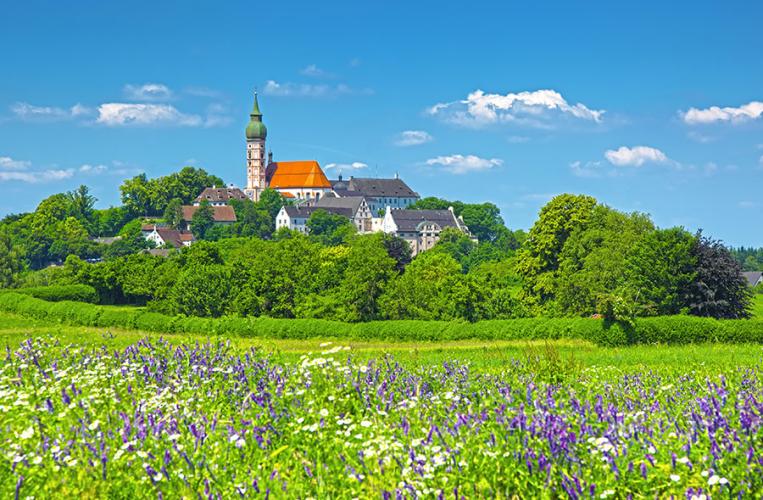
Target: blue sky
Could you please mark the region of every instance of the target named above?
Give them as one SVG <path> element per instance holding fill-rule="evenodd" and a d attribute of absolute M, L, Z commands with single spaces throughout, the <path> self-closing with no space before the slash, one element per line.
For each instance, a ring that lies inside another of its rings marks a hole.
<path fill-rule="evenodd" d="M 619 6 L 614 2 L 343 2 L 30 2 L 5 3 L 0 21 L 0 215 L 32 210 L 44 196 L 88 184 L 104 206 L 118 203 L 118 184 L 141 170 L 154 177 L 188 165 L 200 166 L 238 185 L 244 184 L 244 131 L 256 86 L 275 160 L 317 159 L 330 175 L 391 176 L 397 171 L 419 194 L 498 204 L 510 228 L 529 228 L 543 203 L 559 192 L 587 193 L 618 209 L 648 212 L 659 225 L 699 229 L 732 245 L 763 245 L 763 38 L 760 34 L 763 5 L 753 2 L 640 2 Z"/>

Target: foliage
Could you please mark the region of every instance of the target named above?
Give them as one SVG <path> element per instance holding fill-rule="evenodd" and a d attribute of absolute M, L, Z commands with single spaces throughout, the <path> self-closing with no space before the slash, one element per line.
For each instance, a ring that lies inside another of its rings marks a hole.
<path fill-rule="evenodd" d="M 215 225 L 213 208 L 207 200 L 202 200 L 200 205 L 193 214 L 191 221 L 190 228 L 195 238 L 202 241 L 211 228 Z"/>
<path fill-rule="evenodd" d="M 673 315 L 681 313 L 686 307 L 689 288 L 697 275 L 696 270 L 697 259 L 693 252 L 696 242 L 696 238 L 681 228 L 655 230 L 647 234 L 636 243 L 628 254 L 625 264 L 630 297 L 637 306 L 640 315 Z"/>
<path fill-rule="evenodd" d="M 696 277 L 689 286 L 687 301 L 690 313 L 694 315 L 730 319 L 746 318 L 750 316 L 751 299 L 752 293 L 749 288 L 747 281 L 743 276 L 741 267 L 730 251 L 719 242 L 705 237 L 700 233 L 695 238 L 692 254 L 696 262 Z"/>
<path fill-rule="evenodd" d="M 598 204 L 593 210 L 586 225 L 575 228 L 570 234 L 563 247 L 558 258 L 558 268 L 554 285 L 558 305 L 564 314 L 585 316 L 597 313 L 607 314 L 614 311 L 613 307 L 619 310 L 618 319 L 622 319 L 624 310 L 620 308 L 626 294 L 623 289 L 628 287 L 625 260 L 632 247 L 645 235 L 654 230 L 654 226 L 647 216 L 639 213 L 626 214 Z"/>
<path fill-rule="evenodd" d="M 99 299 L 97 292 L 93 287 L 87 285 L 77 284 L 71 285 L 56 285 L 35 287 L 23 288 L 8 290 L 13 292 L 34 297 L 40 299 L 51 302 L 70 301 L 92 303 L 97 303 Z"/>
<path fill-rule="evenodd" d="M 205 170 L 186 166 L 178 172 L 154 179 L 148 179 L 144 173 L 123 182 L 120 188 L 122 202 L 127 210 L 134 216 L 144 215 L 149 216 L 162 216 L 171 199 L 181 199 L 182 204 L 189 205 L 199 194 L 203 189 L 214 185 L 223 186 L 223 181 L 219 177 L 209 174 Z"/>
<path fill-rule="evenodd" d="M 743 271 L 763 271 L 763 248 L 741 247 L 740 248 L 730 249 L 732 254 L 742 267 Z"/>
<path fill-rule="evenodd" d="M 557 196 L 542 208 L 538 219 L 530 230 L 524 246 L 518 255 L 517 270 L 524 280 L 523 291 L 526 302 L 532 307 L 541 306 L 555 297 L 557 272 L 562 251 L 567 240 L 573 232 L 585 229 L 597 203 L 591 196 L 563 194 Z"/>
<path fill-rule="evenodd" d="M 11 238 L 3 231 L 0 231 L 0 289 L 10 287 L 15 283 L 22 268 L 19 261 L 17 253 L 12 244 Z"/>
<path fill-rule="evenodd" d="M 412 251 L 409 243 L 405 240 L 397 236 L 385 233 L 382 233 L 381 242 L 390 257 L 394 259 L 396 263 L 395 267 L 398 273 L 402 273 L 406 267 L 412 260 Z"/>
<path fill-rule="evenodd" d="M 306 223 L 310 238 L 325 245 L 338 245 L 345 241 L 348 237 L 355 233 L 355 228 L 348 218 L 341 215 L 331 213 L 321 209 L 317 209 L 311 214 Z"/>
<path fill-rule="evenodd" d="M 182 209 L 183 203 L 180 198 L 173 198 L 168 203 L 164 211 L 163 218 L 168 227 L 175 229 L 181 229 L 183 222 L 183 214 Z"/>
<path fill-rule="evenodd" d="M 180 273 L 176 282 L 168 295 L 172 305 L 173 312 L 179 314 L 216 317 L 220 316 L 225 312 L 231 290 L 231 277 L 230 270 L 224 266 L 211 264 L 213 265 L 189 265 Z"/>

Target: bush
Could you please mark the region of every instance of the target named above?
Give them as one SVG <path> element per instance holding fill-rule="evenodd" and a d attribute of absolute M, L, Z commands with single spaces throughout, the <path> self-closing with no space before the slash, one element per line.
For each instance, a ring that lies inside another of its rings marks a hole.
<path fill-rule="evenodd" d="M 586 318 L 526 318 L 510 320 L 491 320 L 472 323 L 461 321 L 431 321 L 411 320 L 346 323 L 320 319 L 282 319 L 263 317 L 236 317 L 208 318 L 173 316 L 142 310 L 116 309 L 106 306 L 67 301 L 52 303 L 24 294 L 7 292 L 0 294 L 0 310 L 38 319 L 74 325 L 125 328 L 161 333 L 169 333 L 291 339 L 328 338 L 363 340 L 413 341 L 480 340 L 535 340 L 574 339 L 585 340 L 604 346 L 620 346 L 634 344 L 681 344 L 715 342 L 738 343 L 763 343 L 763 320 L 720 320 L 690 316 L 674 316 L 643 318 L 629 324 Z"/>
<path fill-rule="evenodd" d="M 79 284 L 71 285 L 55 285 L 4 290 L 5 293 L 9 292 L 27 295 L 40 299 L 51 302 L 69 301 L 91 303 L 91 304 L 98 303 L 99 298 L 95 289 L 89 285 Z"/>

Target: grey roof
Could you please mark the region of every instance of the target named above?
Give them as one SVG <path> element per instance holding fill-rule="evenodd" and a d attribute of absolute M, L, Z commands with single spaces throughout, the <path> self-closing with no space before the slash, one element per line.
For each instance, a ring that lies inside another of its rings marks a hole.
<path fill-rule="evenodd" d="M 330 213 L 347 217 L 348 219 L 353 217 L 355 213 L 349 208 L 333 207 L 299 206 L 301 207 L 293 206 L 285 206 L 284 209 L 290 218 L 309 218 L 311 214 L 317 210 L 323 210 Z"/>
<path fill-rule="evenodd" d="M 314 207 L 327 209 L 328 208 L 345 208 L 350 209 L 352 214 L 356 214 L 365 198 L 361 196 L 350 196 L 346 197 L 321 197 L 314 205 Z"/>
<path fill-rule="evenodd" d="M 399 209 L 390 211 L 392 217 L 399 231 L 404 232 L 409 232 L 418 231 L 418 226 L 423 222 L 428 222 L 435 223 L 443 229 L 447 227 L 453 227 L 462 230 L 454 214 L 449 210 L 419 210 Z"/>
<path fill-rule="evenodd" d="M 211 202 L 227 202 L 232 199 L 242 200 L 249 199 L 244 192 L 238 188 L 234 187 L 213 187 L 204 188 L 201 194 L 197 196 L 196 201 L 200 202 L 206 199 Z"/>
<path fill-rule="evenodd" d="M 366 197 L 405 197 L 418 198 L 419 194 L 415 192 L 399 178 L 387 179 L 365 178 L 359 178 L 351 177 L 349 180 L 331 181 L 332 187 L 338 194 L 344 191 L 352 193 L 358 193 Z M 340 194 L 340 196 L 345 196 L 345 194 Z"/>
<path fill-rule="evenodd" d="M 742 272 L 743 276 L 747 279 L 749 285 L 754 286 L 758 284 L 763 278 L 763 272 L 757 271 L 750 272 Z"/>

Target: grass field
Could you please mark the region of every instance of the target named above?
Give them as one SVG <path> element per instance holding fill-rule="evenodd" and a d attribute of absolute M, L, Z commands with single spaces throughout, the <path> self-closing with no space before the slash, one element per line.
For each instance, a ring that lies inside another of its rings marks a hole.
<path fill-rule="evenodd" d="M 348 346 L 353 357 L 366 360 L 392 353 L 399 362 L 413 366 L 424 365 L 436 365 L 455 359 L 470 363 L 475 370 L 491 372 L 500 371 L 513 360 L 524 360 L 529 355 L 536 355 L 550 346 L 563 360 L 571 360 L 582 366 L 613 366 L 623 369 L 640 369 L 658 370 L 689 367 L 713 369 L 731 366 L 753 366 L 763 360 L 763 346 L 720 344 L 669 346 L 637 346 L 618 348 L 599 347 L 584 341 L 569 340 L 543 341 L 458 341 L 417 343 L 337 340 L 332 338 L 295 340 L 247 338 L 220 338 L 213 336 L 172 335 L 114 329 L 79 327 L 53 324 L 0 312 L 0 345 L 14 347 L 27 338 L 42 338 L 68 344 L 97 347 L 103 345 L 110 349 L 123 348 L 145 338 L 162 338 L 174 344 L 223 340 L 229 341 L 234 349 L 241 351 L 256 348 L 284 362 L 291 362 L 306 354 L 319 353 L 337 345 Z"/>
<path fill-rule="evenodd" d="M 763 318 L 763 294 L 756 294 L 754 299 L 754 303 L 753 308 L 754 316 L 759 318 Z"/>
<path fill-rule="evenodd" d="M 0 313 L 0 346 L 7 349 L 0 366 L 0 492 L 3 498 L 181 498 L 538 498 L 741 497 L 760 498 L 763 491 L 763 347 L 759 345 L 719 344 L 607 348 L 580 341 L 361 342 L 331 339 L 275 340 L 177 335 L 66 326 Z"/>

